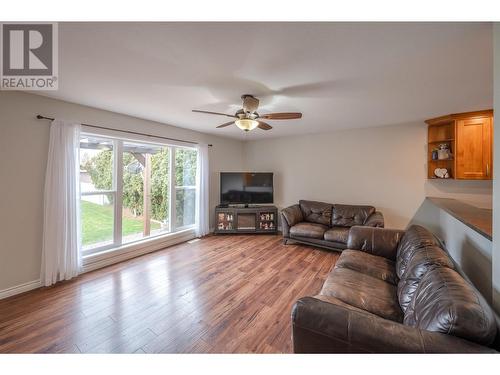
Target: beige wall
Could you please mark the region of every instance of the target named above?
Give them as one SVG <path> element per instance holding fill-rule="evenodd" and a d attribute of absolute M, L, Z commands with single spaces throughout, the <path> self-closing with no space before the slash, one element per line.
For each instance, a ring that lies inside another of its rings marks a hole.
<path fill-rule="evenodd" d="M 0 92 L 0 290 L 37 280 L 39 276 L 41 253 L 43 193 L 45 171 L 48 148 L 49 122 L 35 119 L 35 114 L 40 114 L 88 123 L 101 124 L 119 129 L 131 130 L 213 144 L 210 150 L 210 204 L 212 208 L 218 203 L 219 180 L 218 171 L 241 170 L 243 165 L 242 142 L 226 138 L 213 136 L 127 116 L 30 94 L 15 92 Z"/>
<path fill-rule="evenodd" d="M 415 123 L 381 127 L 338 131 L 328 133 L 266 140 L 250 141 L 245 144 L 245 169 L 251 171 L 271 171 L 275 173 L 275 202 L 281 208 L 295 203 L 300 199 L 309 199 L 337 203 L 374 205 L 385 214 L 387 227 L 404 228 L 415 214 L 426 196 L 441 196 L 457 198 L 479 206 L 491 205 L 491 182 L 457 181 L 428 181 L 426 177 L 426 126 L 422 123 Z"/>

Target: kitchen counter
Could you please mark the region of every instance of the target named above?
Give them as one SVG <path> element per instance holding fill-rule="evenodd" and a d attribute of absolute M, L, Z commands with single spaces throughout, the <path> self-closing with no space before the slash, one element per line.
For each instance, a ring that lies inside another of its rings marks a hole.
<path fill-rule="evenodd" d="M 491 241 L 492 239 L 492 209 L 479 208 L 455 199 L 431 197 L 427 197 L 428 200 L 454 217 L 466 225 Z"/>

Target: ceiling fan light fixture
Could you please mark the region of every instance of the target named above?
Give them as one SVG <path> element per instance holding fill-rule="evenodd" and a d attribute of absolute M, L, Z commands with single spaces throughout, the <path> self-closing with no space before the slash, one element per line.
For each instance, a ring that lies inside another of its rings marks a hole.
<path fill-rule="evenodd" d="M 302 112 L 292 112 L 268 113 L 260 116 L 257 111 L 259 104 L 259 100 L 252 95 L 245 94 L 242 95 L 243 107 L 237 111 L 234 115 L 218 112 L 193 109 L 193 112 L 230 117 L 233 119 L 230 121 L 216 126 L 216 128 L 225 128 L 229 126 L 236 125 L 237 127 L 245 132 L 251 131 L 258 127 L 260 129 L 266 131 L 271 130 L 273 127 L 265 122 L 260 120 L 285 120 L 298 119 L 302 118 Z"/>
<path fill-rule="evenodd" d="M 242 130 L 247 132 L 252 130 L 256 128 L 257 127 L 259 123 L 257 120 L 249 119 L 239 119 L 235 121 L 235 124 Z"/>

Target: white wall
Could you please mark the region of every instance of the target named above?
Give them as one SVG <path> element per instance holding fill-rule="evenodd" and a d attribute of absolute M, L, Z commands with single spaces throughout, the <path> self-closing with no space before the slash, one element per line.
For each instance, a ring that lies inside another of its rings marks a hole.
<path fill-rule="evenodd" d="M 318 200 L 332 203 L 363 204 L 373 205 L 384 213 L 386 221 L 386 227 L 405 228 L 427 195 L 456 198 L 478 206 L 491 207 L 492 183 L 487 181 L 428 181 L 426 177 L 426 147 L 427 129 L 425 123 L 415 123 L 371 128 L 337 131 L 329 133 L 264 140 L 250 141 L 245 144 L 245 168 L 250 171 L 271 171 L 275 173 L 275 202 L 280 208 L 296 203 L 300 199 Z"/>
<path fill-rule="evenodd" d="M 493 181 L 455 180 L 426 180 L 425 186 L 426 190 L 426 196 L 435 197 L 454 198 L 478 207 L 491 209 L 493 202 Z"/>
<path fill-rule="evenodd" d="M 493 232 L 493 259 L 492 263 L 493 283 L 493 304 L 498 314 L 500 314 L 500 131 L 494 131 L 494 189 Z M 494 26 L 494 109 L 496 114 L 500 113 L 500 23 L 495 23 Z"/>
<path fill-rule="evenodd" d="M 219 171 L 237 171 L 243 168 L 243 142 L 231 139 L 213 136 L 119 114 L 20 92 L 0 92 L 0 279 L 0 291 L 12 287 L 39 279 L 42 233 L 42 215 L 44 178 L 48 148 L 49 122 L 45 120 L 36 120 L 34 115 L 39 114 L 94 124 L 100 124 L 118 129 L 139 131 L 164 136 L 214 144 L 210 151 L 210 205 L 212 209 L 219 202 Z M 211 214 L 211 226 L 213 226 L 213 214 Z"/>

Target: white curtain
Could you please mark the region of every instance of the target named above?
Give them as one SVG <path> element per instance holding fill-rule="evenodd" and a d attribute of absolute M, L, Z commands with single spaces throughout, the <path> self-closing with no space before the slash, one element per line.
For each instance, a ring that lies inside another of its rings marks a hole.
<path fill-rule="evenodd" d="M 208 144 L 199 144 L 197 147 L 198 151 L 197 168 L 197 173 L 196 177 L 197 179 L 198 193 L 196 196 L 196 213 L 195 217 L 196 225 L 196 236 L 201 237 L 207 235 L 209 232 L 209 167 Z"/>
<path fill-rule="evenodd" d="M 78 275 L 81 267 L 79 197 L 79 148 L 80 124 L 67 123 L 56 119 L 51 123 L 48 158 L 45 181 L 43 237 L 41 279 L 42 285 L 48 286 L 62 280 L 67 280 Z"/>

